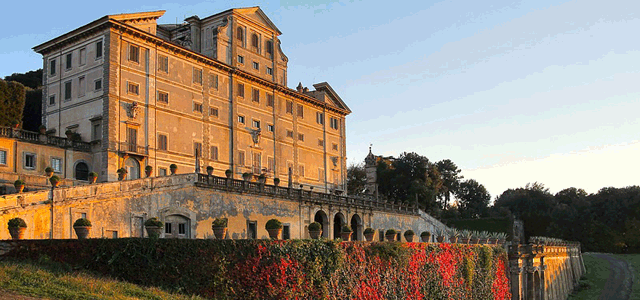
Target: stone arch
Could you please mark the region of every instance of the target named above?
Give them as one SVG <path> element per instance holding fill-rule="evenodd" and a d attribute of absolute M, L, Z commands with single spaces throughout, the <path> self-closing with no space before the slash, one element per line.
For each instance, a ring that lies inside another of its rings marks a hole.
<path fill-rule="evenodd" d="M 140 177 L 140 164 L 138 160 L 132 157 L 128 157 L 125 161 L 124 167 L 127 171 L 127 177 L 130 179 L 139 179 Z"/>
<path fill-rule="evenodd" d="M 333 231 L 334 237 L 332 238 L 336 239 L 341 238 L 341 231 L 342 227 L 346 224 L 344 215 L 340 212 L 337 212 L 334 216 L 333 221 L 333 225 L 334 233 Z"/>
<path fill-rule="evenodd" d="M 322 232 L 322 237 L 328 238 L 329 236 L 329 221 L 326 213 L 322 210 L 319 210 L 315 213 L 314 218 L 314 222 L 317 222 L 321 224 Z"/>
<path fill-rule="evenodd" d="M 352 236 L 352 240 L 356 241 L 360 241 L 363 240 L 363 236 L 362 232 L 363 222 L 361 217 L 357 214 L 353 214 L 350 221 L 350 226 L 353 231 Z"/>
<path fill-rule="evenodd" d="M 88 176 L 90 171 L 89 168 L 89 163 L 84 160 L 79 160 L 74 163 L 74 178 L 77 180 L 82 180 L 87 181 L 89 176 Z"/>
<path fill-rule="evenodd" d="M 184 238 L 196 238 L 195 234 L 196 230 L 195 226 L 197 225 L 196 218 L 196 213 L 186 208 L 182 207 L 174 206 L 176 207 L 167 207 L 163 208 L 158 211 L 158 218 L 165 223 L 169 222 L 170 223 L 175 223 L 179 224 L 182 220 L 186 227 L 184 235 L 180 235 L 179 231 L 177 237 Z M 162 236 L 166 237 L 167 228 L 165 228 Z M 177 227 L 175 230 L 180 230 Z M 172 229 L 172 235 L 173 233 L 173 228 Z"/>

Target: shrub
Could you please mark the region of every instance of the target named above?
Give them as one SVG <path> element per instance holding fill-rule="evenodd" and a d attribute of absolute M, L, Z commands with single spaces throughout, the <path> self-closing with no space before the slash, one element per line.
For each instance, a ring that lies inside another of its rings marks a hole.
<path fill-rule="evenodd" d="M 308 229 L 310 231 L 320 231 L 322 228 L 321 224 L 317 222 L 312 222 L 314 223 L 309 224 Z"/>
<path fill-rule="evenodd" d="M 120 174 L 126 174 L 128 173 L 126 169 L 125 168 L 121 168 L 117 170 L 117 173 Z"/>
<path fill-rule="evenodd" d="M 272 219 L 268 220 L 265 226 L 265 227 L 267 230 L 272 229 L 281 229 L 283 226 L 281 222 L 277 219 Z"/>
<path fill-rule="evenodd" d="M 95 172 L 90 172 L 89 175 L 89 177 L 98 177 L 98 174 Z"/>
<path fill-rule="evenodd" d="M 228 225 L 228 219 L 226 218 L 217 218 L 213 221 L 212 226 L 212 228 L 226 228 Z"/>
<path fill-rule="evenodd" d="M 154 227 L 160 227 L 160 228 L 164 227 L 164 223 L 156 218 L 157 217 L 153 217 L 148 219 L 147 219 L 144 224 L 145 226 Z"/>
<path fill-rule="evenodd" d="M 246 172 L 245 171 L 242 175 L 243 178 L 245 179 L 249 179 L 252 175 L 252 173 Z"/>
<path fill-rule="evenodd" d="M 226 170 L 225 171 L 226 176 L 227 175 L 231 175 L 233 173 L 232 170 L 228 169 Z"/>
<path fill-rule="evenodd" d="M 18 217 L 14 218 L 13 218 L 8 221 L 8 228 L 26 228 L 27 226 L 26 222 L 22 219 Z"/>
<path fill-rule="evenodd" d="M 375 230 L 369 227 L 370 228 L 366 228 L 364 231 L 364 233 L 365 235 L 375 233 Z"/>
<path fill-rule="evenodd" d="M 153 167 L 148 165 L 144 168 L 146 169 L 144 170 L 148 172 L 153 170 Z"/>
<path fill-rule="evenodd" d="M 15 187 L 20 186 L 24 186 L 25 184 L 25 182 L 19 179 L 15 181 L 14 184 Z"/>
<path fill-rule="evenodd" d="M 206 169 L 208 171 L 212 171 L 214 168 L 211 166 L 207 166 Z"/>
<path fill-rule="evenodd" d="M 395 235 L 397 232 L 393 229 L 388 229 L 385 233 L 385 235 Z"/>
<path fill-rule="evenodd" d="M 273 179 L 274 184 L 276 184 L 276 185 L 280 183 L 280 179 L 276 177 L 276 178 Z"/>
<path fill-rule="evenodd" d="M 353 231 L 349 226 L 345 225 L 342 228 L 342 232 L 346 233 L 353 232 Z"/>
<path fill-rule="evenodd" d="M 265 179 L 266 179 L 266 175 L 265 174 L 261 174 L 257 177 L 262 180 Z"/>
<path fill-rule="evenodd" d="M 54 172 L 53 168 L 51 167 L 46 167 L 44 171 L 47 173 L 51 173 Z"/>
<path fill-rule="evenodd" d="M 406 237 L 408 236 L 412 236 L 416 234 L 411 230 L 408 230 L 404 232 L 404 236 Z"/>
<path fill-rule="evenodd" d="M 422 237 L 427 236 L 431 236 L 431 233 L 428 231 L 424 231 L 419 235 Z"/>
<path fill-rule="evenodd" d="M 58 176 L 54 175 L 50 177 L 49 180 L 52 184 L 53 185 L 57 184 L 60 180 L 60 178 Z"/>
<path fill-rule="evenodd" d="M 170 169 L 176 169 L 179 167 L 175 164 L 171 164 L 170 167 Z"/>
<path fill-rule="evenodd" d="M 74 222 L 73 227 L 81 227 L 85 226 L 88 227 L 92 226 L 91 222 L 88 219 L 84 218 L 79 218 Z"/>
<path fill-rule="evenodd" d="M 46 126 L 42 125 L 41 125 L 37 128 L 40 130 L 46 130 Z"/>

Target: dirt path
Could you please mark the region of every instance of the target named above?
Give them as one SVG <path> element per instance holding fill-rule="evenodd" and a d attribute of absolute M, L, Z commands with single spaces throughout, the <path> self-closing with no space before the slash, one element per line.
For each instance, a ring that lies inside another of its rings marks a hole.
<path fill-rule="evenodd" d="M 628 300 L 631 294 L 633 282 L 633 274 L 630 266 L 626 261 L 618 259 L 608 254 L 594 253 L 593 256 L 606 260 L 610 263 L 611 271 L 609 277 L 599 298 L 603 300 Z"/>

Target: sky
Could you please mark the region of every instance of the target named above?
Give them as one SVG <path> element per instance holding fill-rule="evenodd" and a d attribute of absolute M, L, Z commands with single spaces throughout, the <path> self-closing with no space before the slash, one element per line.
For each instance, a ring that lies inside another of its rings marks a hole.
<path fill-rule="evenodd" d="M 549 1 L 376 1 L 223 1 L 207 2 L 183 0 L 178 3 L 155 1 L 132 1 L 111 0 L 111 7 L 89 5 L 84 1 L 68 1 L 66 6 L 52 1 L 26 7 L 25 3 L 15 1 L 5 4 L 0 19 L 0 76 L 42 68 L 42 58 L 30 48 L 108 14 L 158 10 L 167 10 L 158 23 L 177 23 L 192 15 L 204 17 L 235 7 L 259 6 L 281 31 L 282 49 L 289 59 L 288 86 L 294 88 L 299 82 L 311 88 L 314 83 L 327 81 L 354 112 L 347 117 L 347 155 L 349 164 L 362 162 L 371 144 L 374 154 L 398 156 L 401 152 L 417 152 L 434 162 L 448 158 L 459 166 L 465 179 L 476 179 L 495 197 L 507 189 L 521 187 L 534 182 L 542 183 L 553 193 L 575 186 L 593 194 L 603 187 L 622 187 L 638 184 L 640 133 L 640 41 L 638 37 L 640 1 Z"/>

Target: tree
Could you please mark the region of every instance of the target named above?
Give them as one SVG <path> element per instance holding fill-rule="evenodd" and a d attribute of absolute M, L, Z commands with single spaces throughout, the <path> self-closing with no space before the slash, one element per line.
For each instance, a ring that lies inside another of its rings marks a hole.
<path fill-rule="evenodd" d="M 517 218 L 521 219 L 524 223 L 525 237 L 534 236 L 545 236 L 547 229 L 551 222 L 551 213 L 556 204 L 554 196 L 541 184 L 536 182 L 532 184 L 528 184 L 523 188 L 509 189 L 501 194 L 496 200 L 492 208 L 495 211 L 504 208 L 506 209 Z"/>
<path fill-rule="evenodd" d="M 7 82 L 3 80 L 0 80 L 0 126 L 11 126 L 17 123 L 21 123 L 25 102 L 25 87 L 21 84 L 17 82 Z"/>
<path fill-rule="evenodd" d="M 39 69 L 34 71 L 29 71 L 25 73 L 14 73 L 8 76 L 5 76 L 4 81 L 15 81 L 20 83 L 26 87 L 33 89 L 38 89 L 42 87 L 42 75 L 43 69 Z"/>
<path fill-rule="evenodd" d="M 449 159 L 445 159 L 436 163 L 436 166 L 441 175 L 443 182 L 441 191 L 438 195 L 444 200 L 443 207 L 447 208 L 450 202 L 450 197 L 451 193 L 455 193 L 462 178 L 464 177 L 460 175 L 461 170 Z"/>
<path fill-rule="evenodd" d="M 460 183 L 455 195 L 459 201 L 459 210 L 462 218 L 477 218 L 486 217 L 491 197 L 484 186 L 473 179 L 469 179 Z"/>
<path fill-rule="evenodd" d="M 14 81 L 20 83 L 26 87 L 26 96 L 22 119 L 23 129 L 33 131 L 37 131 L 42 122 L 42 69 L 35 70 L 24 73 L 14 73 L 11 75 L 5 77 L 5 81 Z"/>
<path fill-rule="evenodd" d="M 347 193 L 350 195 L 362 194 L 365 189 L 366 185 L 366 173 L 364 167 L 362 163 L 358 164 L 352 164 L 348 166 L 347 171 Z"/>

